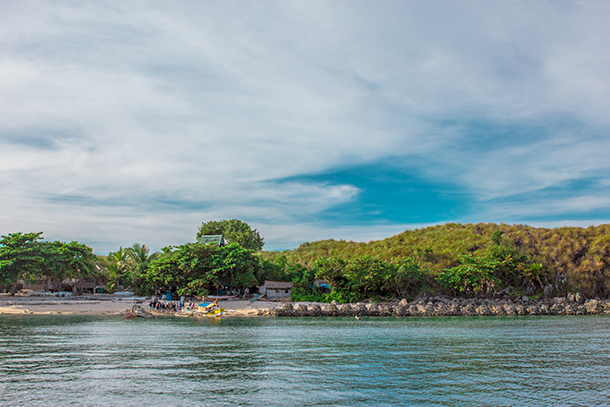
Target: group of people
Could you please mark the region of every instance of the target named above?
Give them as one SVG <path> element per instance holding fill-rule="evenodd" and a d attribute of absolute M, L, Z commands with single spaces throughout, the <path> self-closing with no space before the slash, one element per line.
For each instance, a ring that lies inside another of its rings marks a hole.
<path fill-rule="evenodd" d="M 155 295 L 151 301 L 150 300 L 149 307 L 150 311 L 154 311 L 166 313 L 175 313 L 183 311 L 186 307 L 186 311 L 195 309 L 196 305 L 192 302 L 186 303 L 184 297 L 181 297 L 179 301 L 174 301 L 162 300 Z"/>

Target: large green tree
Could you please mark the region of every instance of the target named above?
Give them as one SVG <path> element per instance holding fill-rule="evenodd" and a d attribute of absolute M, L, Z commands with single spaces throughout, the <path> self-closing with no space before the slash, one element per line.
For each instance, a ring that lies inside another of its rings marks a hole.
<path fill-rule="evenodd" d="M 158 258 L 152 260 L 147 270 L 145 279 L 150 289 L 160 289 L 174 288 L 179 295 L 188 295 L 193 294 L 206 295 L 219 289 L 225 284 L 237 289 L 247 288 L 257 284 L 256 275 L 259 271 L 260 265 L 258 257 L 248 250 L 235 243 L 222 247 L 197 243 L 190 243 L 176 247 L 166 247 Z"/>
<path fill-rule="evenodd" d="M 264 240 L 256 229 L 252 229 L 247 223 L 237 219 L 233 219 L 229 220 L 225 220 L 204 222 L 199 229 L 197 236 L 198 240 L 201 236 L 208 235 L 222 235 L 231 243 L 236 243 L 246 249 L 257 251 L 261 251 L 264 245 Z"/>
<path fill-rule="evenodd" d="M 18 279 L 29 281 L 46 277 L 61 280 L 68 278 L 85 278 L 95 276 L 99 273 L 95 264 L 96 257 L 88 246 L 75 242 L 66 243 L 57 241 L 51 242 L 42 241 L 42 232 L 37 233 L 13 233 L 0 237 L 0 278 L 3 285 L 13 285 L 13 290 Z"/>
<path fill-rule="evenodd" d="M 12 233 L 1 237 L 0 242 L 0 276 L 3 285 L 10 285 L 16 283 L 17 279 L 33 280 L 42 274 L 44 260 L 41 255 L 39 248 L 42 232 L 37 233 Z"/>

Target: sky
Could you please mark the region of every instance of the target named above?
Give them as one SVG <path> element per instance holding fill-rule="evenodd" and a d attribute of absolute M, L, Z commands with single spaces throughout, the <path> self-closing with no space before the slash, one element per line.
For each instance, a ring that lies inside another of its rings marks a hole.
<path fill-rule="evenodd" d="M 0 234 L 43 231 L 46 240 L 80 241 L 101 254 L 138 242 L 154 249 L 194 241 L 201 222 L 238 218 L 248 223 L 264 237 L 267 250 L 291 249 L 304 242 L 331 238 L 362 241 L 383 239 L 409 229 L 450 222 L 498 222 L 549 227 L 593 225 L 610 222 L 610 3 L 603 1 L 315 1 L 52 1 L 4 0 L 0 2 Z"/>

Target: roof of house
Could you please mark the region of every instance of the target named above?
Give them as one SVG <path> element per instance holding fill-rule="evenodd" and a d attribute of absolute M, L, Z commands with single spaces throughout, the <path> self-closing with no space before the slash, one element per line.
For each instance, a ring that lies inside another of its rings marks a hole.
<path fill-rule="evenodd" d="M 223 235 L 204 235 L 199 237 L 198 241 L 202 244 L 214 244 L 214 243 L 219 246 L 225 244 L 227 240 L 223 238 Z"/>
<path fill-rule="evenodd" d="M 291 289 L 293 286 L 293 284 L 289 282 L 285 282 L 273 281 L 266 280 L 264 286 L 268 289 Z"/>

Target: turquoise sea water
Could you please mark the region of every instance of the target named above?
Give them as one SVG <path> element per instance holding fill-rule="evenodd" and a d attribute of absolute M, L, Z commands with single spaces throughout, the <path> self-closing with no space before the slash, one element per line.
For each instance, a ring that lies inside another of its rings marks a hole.
<path fill-rule="evenodd" d="M 127 320 L 118 318 L 75 316 L 34 316 L 0 316 L 0 406 L 423 406 L 579 406 L 610 405 L 610 318 L 601 316 L 541 317 L 363 318 L 360 322 L 350 318 L 202 319 L 163 318 Z"/>

